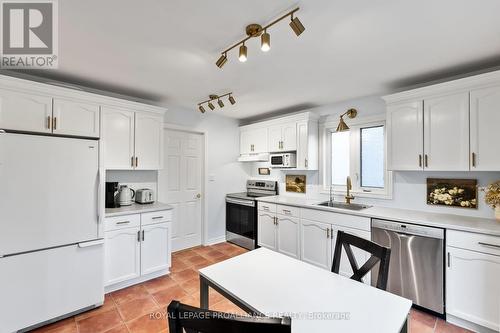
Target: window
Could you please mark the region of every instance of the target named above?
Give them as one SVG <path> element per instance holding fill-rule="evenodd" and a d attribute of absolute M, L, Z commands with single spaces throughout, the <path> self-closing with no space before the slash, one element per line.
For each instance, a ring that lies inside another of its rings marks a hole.
<path fill-rule="evenodd" d="M 342 195 L 346 190 L 346 177 L 351 177 L 353 187 L 352 191 L 356 196 L 367 197 L 377 197 L 390 198 L 392 194 L 392 173 L 386 170 L 385 131 L 385 121 L 379 119 L 355 124 L 349 124 L 351 130 L 343 132 L 335 132 L 338 122 L 333 120 L 324 124 L 323 140 L 322 170 L 324 190 L 328 190 L 332 186 L 335 194 Z"/>

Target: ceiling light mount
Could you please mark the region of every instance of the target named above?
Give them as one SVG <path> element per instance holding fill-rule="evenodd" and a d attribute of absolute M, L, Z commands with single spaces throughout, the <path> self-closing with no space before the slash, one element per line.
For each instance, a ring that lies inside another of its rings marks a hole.
<path fill-rule="evenodd" d="M 199 103 L 198 104 L 198 109 L 201 113 L 205 113 L 205 109 L 202 105 L 207 104 L 211 111 L 215 109 L 215 107 L 214 103 L 218 103 L 216 104 L 222 109 L 225 105 L 221 99 L 227 96 L 228 100 L 231 105 L 234 105 L 236 102 L 235 98 L 232 96 L 233 92 L 231 92 L 220 95 L 214 94 L 210 94 L 208 100 L 205 100 Z"/>
<path fill-rule="evenodd" d="M 262 35 L 261 47 L 262 51 L 267 52 L 270 48 L 270 36 L 268 32 L 268 29 L 277 23 L 290 16 L 290 26 L 297 36 L 303 33 L 305 29 L 298 17 L 293 15 L 301 8 L 297 7 L 271 22 L 264 26 L 254 23 L 247 26 L 245 30 L 247 37 L 221 52 L 221 55 L 216 63 L 217 67 L 222 68 L 226 63 L 228 59 L 227 56 L 228 52 L 239 46 L 239 60 L 244 63 L 247 59 L 247 49 L 245 42 L 252 38 L 259 37 Z"/>

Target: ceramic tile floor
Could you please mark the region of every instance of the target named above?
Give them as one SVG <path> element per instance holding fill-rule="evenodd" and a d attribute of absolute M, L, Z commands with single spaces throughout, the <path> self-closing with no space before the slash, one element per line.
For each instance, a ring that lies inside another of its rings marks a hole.
<path fill-rule="evenodd" d="M 246 250 L 228 243 L 221 243 L 211 246 L 194 248 L 174 253 L 172 260 L 172 273 L 168 276 L 159 278 L 118 291 L 106 295 L 104 306 L 87 312 L 35 330 L 34 332 L 57 333 L 168 333 L 167 321 L 163 315 L 165 307 L 174 299 L 195 306 L 199 306 L 199 282 L 197 270 L 212 264 L 246 252 Z M 412 310 L 410 317 L 410 333 L 464 333 L 468 331 L 458 328 L 423 312 Z M 210 294 L 210 308 L 213 310 L 243 314 L 244 312 L 222 296 L 211 289 Z"/>

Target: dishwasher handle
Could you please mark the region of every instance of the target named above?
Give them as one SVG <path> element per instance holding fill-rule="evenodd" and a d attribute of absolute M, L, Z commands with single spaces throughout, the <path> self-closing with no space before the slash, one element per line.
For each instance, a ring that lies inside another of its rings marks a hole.
<path fill-rule="evenodd" d="M 444 229 L 424 226 L 412 224 L 403 223 L 391 221 L 372 219 L 372 228 L 374 228 L 391 231 L 397 233 L 403 234 L 420 236 L 424 237 L 440 239 L 444 239 Z"/>

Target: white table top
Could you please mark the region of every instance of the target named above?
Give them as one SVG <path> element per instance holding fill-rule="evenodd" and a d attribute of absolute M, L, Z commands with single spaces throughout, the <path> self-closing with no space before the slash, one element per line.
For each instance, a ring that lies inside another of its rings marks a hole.
<path fill-rule="evenodd" d="M 349 333 L 370 332 L 399 333 L 404 325 L 413 302 L 406 299 L 344 277 L 273 251 L 261 248 L 199 270 L 201 275 L 250 307 L 268 316 L 282 316 L 284 312 L 299 315 L 307 315 L 313 313 L 348 313 L 350 319 L 338 320 L 325 319 L 320 320 L 292 317 L 292 333 L 307 333 L 336 332 Z"/>

